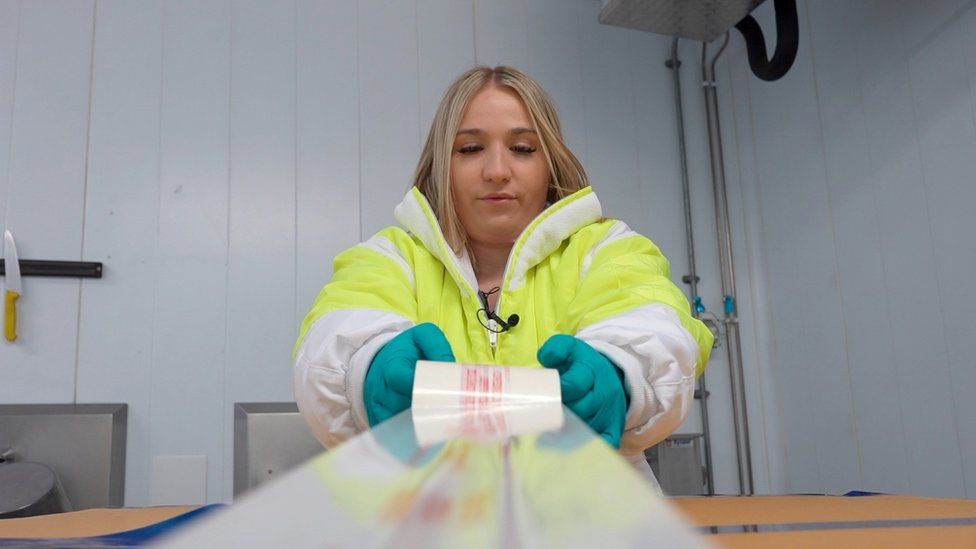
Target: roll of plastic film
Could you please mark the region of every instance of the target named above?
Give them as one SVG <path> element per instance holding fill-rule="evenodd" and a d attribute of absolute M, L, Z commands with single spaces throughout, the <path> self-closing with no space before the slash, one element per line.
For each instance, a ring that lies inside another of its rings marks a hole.
<path fill-rule="evenodd" d="M 514 435 L 560 429 L 563 421 L 558 373 L 551 369 L 491 366 L 421 361 L 417 364 L 413 395 L 413 422 L 419 445 L 426 446 L 452 438 L 464 438 L 478 440 L 498 440 Z"/>

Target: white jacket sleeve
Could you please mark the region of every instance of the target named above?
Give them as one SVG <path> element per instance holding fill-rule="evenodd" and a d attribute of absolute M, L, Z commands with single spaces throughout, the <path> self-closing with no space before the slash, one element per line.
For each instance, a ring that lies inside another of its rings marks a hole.
<path fill-rule="evenodd" d="M 678 428 L 687 416 L 693 401 L 697 357 L 699 357 L 699 346 L 695 339 L 682 325 L 675 311 L 667 305 L 651 303 L 589 325 L 575 335 L 605 355 L 624 372 L 630 391 L 630 403 L 620 450 L 623 455 L 634 455 L 664 439 Z"/>
<path fill-rule="evenodd" d="M 323 314 L 309 329 L 296 354 L 294 370 L 294 388 L 297 405 L 317 439 L 330 448 L 369 428 L 363 397 L 364 380 L 371 361 L 382 346 L 398 334 L 414 325 L 409 319 L 390 312 L 368 309 L 342 309 Z"/>
<path fill-rule="evenodd" d="M 409 238 L 401 229 L 391 227 L 380 232 L 365 242 L 344 251 L 335 257 L 332 279 L 321 290 L 303 324 L 294 353 L 294 391 L 297 404 L 313 433 L 326 447 L 333 447 L 369 427 L 363 399 L 363 383 L 371 362 L 378 350 L 397 334 L 412 326 L 416 313 L 416 301 L 412 266 L 394 241 Z"/>

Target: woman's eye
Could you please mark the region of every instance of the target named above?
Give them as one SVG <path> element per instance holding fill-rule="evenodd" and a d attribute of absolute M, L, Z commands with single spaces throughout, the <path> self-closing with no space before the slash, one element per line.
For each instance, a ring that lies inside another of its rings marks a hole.
<path fill-rule="evenodd" d="M 518 153 L 529 154 L 536 152 L 536 148 L 526 145 L 517 145 L 512 147 L 511 146 L 511 150 Z"/>
<path fill-rule="evenodd" d="M 458 152 L 462 154 L 468 154 L 480 151 L 482 146 L 476 145 L 466 145 L 459 148 Z"/>

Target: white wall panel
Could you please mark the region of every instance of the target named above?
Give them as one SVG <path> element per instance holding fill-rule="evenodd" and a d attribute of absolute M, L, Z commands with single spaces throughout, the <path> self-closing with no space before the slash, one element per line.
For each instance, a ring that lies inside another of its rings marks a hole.
<path fill-rule="evenodd" d="M 869 143 L 867 161 L 878 182 L 876 193 L 885 270 L 886 297 L 891 308 L 890 320 L 893 337 L 893 352 L 898 372 L 899 394 L 902 400 L 905 433 L 909 457 L 909 487 L 913 493 L 961 496 L 964 492 L 954 413 L 951 402 L 943 321 L 936 286 L 937 276 L 927 200 L 925 195 L 916 121 L 899 14 L 886 3 L 868 2 L 865 23 L 872 31 L 860 37 L 858 47 L 859 59 L 865 68 L 861 83 L 868 123 Z"/>
<path fill-rule="evenodd" d="M 815 31 L 811 37 L 827 177 L 836 239 L 840 286 L 854 401 L 857 440 L 865 489 L 907 492 L 908 461 L 902 422 L 903 411 L 900 403 L 890 327 L 885 320 L 891 313 L 884 286 L 884 261 L 881 253 L 873 175 L 863 160 L 863 153 L 869 146 L 861 93 L 857 85 L 860 67 L 855 53 L 857 30 L 863 23 L 863 14 L 858 11 L 861 6 L 847 2 L 833 2 L 813 6 L 808 4 L 804 14 Z"/>
<path fill-rule="evenodd" d="M 421 147 L 425 142 L 437 107 L 448 86 L 461 74 L 475 64 L 473 34 L 474 28 L 474 0 L 417 0 L 417 57 L 419 112 L 418 136 Z"/>
<path fill-rule="evenodd" d="M 419 114 L 416 22 L 416 6 L 414 1 L 381 0 L 364 0 L 359 3 L 359 56 L 361 195 L 363 200 L 361 215 L 362 236 L 366 238 L 384 227 L 394 224 L 393 210 L 407 192 L 421 147 Z"/>
<path fill-rule="evenodd" d="M 582 155 L 586 145 L 583 100 L 583 79 L 581 59 L 581 43 L 580 20 L 578 11 L 571 8 L 574 3 L 563 0 L 532 0 L 524 3 L 526 27 L 532 30 L 525 35 L 526 60 L 524 68 L 551 96 L 556 105 L 566 142 L 575 155 Z"/>
<path fill-rule="evenodd" d="M 105 263 L 104 277 L 99 280 L 83 280 L 79 336 L 77 396 L 80 402 L 128 402 L 126 502 L 145 502 L 148 496 L 150 429 L 150 407 L 155 279 L 158 266 L 156 259 L 156 236 L 159 208 L 159 119 L 163 8 L 162 1 L 134 3 L 123 0 L 103 0 L 97 4 L 94 53 L 85 240 L 85 259 Z"/>
<path fill-rule="evenodd" d="M 968 319 L 973 317 L 971 295 L 966 295 L 969 300 L 958 312 L 954 304 L 950 313 L 954 315 L 949 330 L 953 341 L 951 350 L 954 369 L 962 365 L 962 374 L 955 369 L 953 383 L 968 395 L 976 393 L 972 377 L 976 372 L 973 363 L 974 359 L 972 353 L 957 362 L 954 355 L 960 346 L 971 345 L 972 329 L 967 330 L 970 325 Z M 962 64 L 966 69 L 969 91 L 970 112 L 968 117 L 972 119 L 974 133 L 976 130 L 976 31 L 976 5 L 969 3 L 956 21 L 956 32 L 961 35 Z M 960 439 L 963 455 L 963 464 L 966 477 L 967 497 L 976 497 L 976 472 L 972 461 L 976 458 L 976 450 L 972 446 L 976 438 L 973 432 L 976 424 L 967 418 L 976 417 L 976 413 L 960 406 L 957 410 L 960 425 Z M 972 254 L 974 245 L 971 239 L 966 239 L 967 230 L 962 228 L 955 236 L 962 239 L 961 245 L 964 253 Z M 957 406 L 973 405 L 973 400 L 967 396 L 961 403 L 957 395 Z M 972 178 L 972 171 L 957 180 L 960 184 Z M 972 234 L 972 218 L 968 215 L 956 220 L 969 219 L 968 233 Z M 948 291 L 950 295 L 958 295 L 956 288 L 943 288 L 943 292 Z M 960 321 L 956 315 L 961 311 L 967 317 Z M 970 272 L 976 271 L 975 267 L 968 267 Z"/>
<path fill-rule="evenodd" d="M 20 14 L 20 0 L 2 0 L 0 4 L 0 229 L 5 228 L 6 218 L 9 203 L 7 199 L 8 191 L 9 159 L 10 152 L 16 71 Z"/>
<path fill-rule="evenodd" d="M 773 357 L 779 383 L 775 388 L 780 395 L 781 405 L 776 411 L 783 427 L 783 446 L 777 450 L 787 472 L 786 491 L 797 491 L 799 486 L 808 487 L 817 486 L 816 440 L 809 434 L 809 426 L 802 418 L 809 417 L 811 397 L 804 392 L 804 384 L 797 385 L 795 371 L 803 371 L 796 346 L 803 336 L 797 321 L 799 306 L 787 307 L 771 307 L 770 312 L 770 332 L 775 343 Z M 762 211 L 761 223 L 762 252 L 765 259 L 767 290 L 772 302 L 779 302 L 789 291 L 789 282 L 798 278 L 796 271 L 789 270 L 793 265 L 780 256 L 785 245 L 778 239 L 780 231 L 768 229 L 789 221 L 790 217 L 768 199 L 766 187 L 776 180 L 770 174 L 767 159 L 780 157 L 778 136 L 767 136 L 760 132 L 767 132 L 768 120 L 762 111 L 765 105 L 756 90 L 765 86 L 753 76 L 744 57 L 740 56 L 737 61 L 739 70 L 746 73 L 751 121 L 753 154 L 756 158 L 755 167 L 755 195 L 757 199 L 756 210 Z"/>
<path fill-rule="evenodd" d="M 360 241 L 359 110 L 357 32 L 358 7 L 355 2 L 337 1 L 300 0 L 297 6 L 296 59 L 296 280 L 295 338 L 299 326 L 319 291 L 332 274 L 332 258 L 342 250 Z"/>
<path fill-rule="evenodd" d="M 635 198 L 640 195 L 640 180 L 638 174 L 637 145 L 637 129 L 634 114 L 634 91 L 628 55 L 630 35 L 638 31 L 598 24 L 599 4 L 588 0 L 577 0 L 577 6 L 580 20 L 582 72 L 587 75 L 583 82 L 583 99 L 586 147 L 579 155 L 587 170 L 594 188 L 600 198 L 605 215 L 621 219 L 639 230 L 646 213 Z"/>
<path fill-rule="evenodd" d="M 960 15 L 957 20 L 957 24 L 962 30 L 963 42 L 962 46 L 963 62 L 968 78 L 970 100 L 974 127 L 976 127 L 976 32 L 972 32 L 972 29 L 976 28 L 976 9 L 971 5 L 967 5 L 967 8 Z"/>
<path fill-rule="evenodd" d="M 200 455 L 208 456 L 207 494 L 210 501 L 219 500 L 223 494 L 224 419 L 227 408 L 224 398 L 227 319 L 228 206 L 231 31 L 231 2 L 186 0 L 166 2 L 163 26 L 163 67 L 161 83 L 159 217 L 153 353 L 151 409 L 151 456 Z"/>
<path fill-rule="evenodd" d="M 225 463 L 233 463 L 233 404 L 247 401 L 287 401 L 293 399 L 290 353 L 294 342 L 296 199 L 295 167 L 296 133 L 296 13 L 294 0 L 273 4 L 259 0 L 233 3 L 232 33 L 230 143 L 230 222 L 227 291 L 227 340 L 224 413 Z M 224 497 L 232 496 L 232 467 L 224 467 Z"/>
<path fill-rule="evenodd" d="M 740 160 L 755 147 L 758 185 L 755 191 L 762 219 L 746 222 L 751 245 L 759 249 L 767 265 L 768 300 L 793 306 L 772 308 L 771 340 L 756 347 L 773 358 L 782 410 L 780 421 L 786 454 L 782 466 L 790 480 L 789 488 L 823 490 L 856 488 L 948 496 L 972 496 L 976 447 L 976 411 L 969 396 L 976 387 L 969 320 L 976 311 L 976 300 L 963 290 L 976 264 L 971 211 L 976 195 L 971 184 L 976 140 L 972 37 L 976 18 L 971 1 L 897 2 L 859 1 L 801 3 L 801 49 L 796 65 L 784 79 L 768 85 L 750 78 L 749 105 L 755 115 L 754 138 L 737 142 Z M 838 447 L 856 448 L 860 487 L 849 454 Z M 765 29 L 771 24 L 769 5 L 759 10 Z M 747 72 L 744 60 L 733 70 Z M 755 224 L 762 224 L 762 235 L 755 235 Z M 804 134 L 820 131 L 817 140 Z M 850 374 L 844 380 L 842 361 Z"/>
<path fill-rule="evenodd" d="M 293 2 L 271 4 L 257 0 L 252 2 L 236 2 L 233 6 L 231 109 L 230 237 L 228 279 L 227 387 L 229 400 L 225 410 L 231 418 L 232 402 L 247 399 L 287 400 L 292 396 L 290 354 L 294 338 L 295 280 L 295 96 L 295 7 Z"/>
<path fill-rule="evenodd" d="M 668 256 L 677 279 L 688 270 L 680 154 L 677 130 L 677 116 L 674 106 L 673 72 L 664 63 L 671 55 L 671 42 L 670 38 L 647 33 L 628 33 L 628 62 L 633 72 L 633 98 L 636 129 L 636 146 L 639 205 L 644 209 L 639 218 L 633 221 L 634 229 L 649 236 Z M 681 75 L 683 88 L 699 94 L 688 93 L 684 108 L 700 112 L 699 105 L 702 101 L 697 74 L 690 62 L 696 55 L 687 42 L 681 42 L 682 46 L 679 54 L 685 62 Z M 705 170 L 698 169 L 695 173 L 705 175 L 707 168 L 707 158 L 691 160 Z M 699 128 L 686 128 L 686 134 L 703 135 Z M 696 234 L 702 239 L 715 238 L 710 234 Z"/>
<path fill-rule="evenodd" d="M 93 2 L 51 2 L 27 2 L 21 5 L 10 136 L 5 225 L 17 239 L 20 256 L 24 259 L 81 260 L 93 16 Z M 13 344 L 4 341 L 0 348 L 0 402 L 72 402 L 75 397 L 75 368 L 80 283 L 78 279 L 25 277 L 18 307 L 18 340 Z"/>
<path fill-rule="evenodd" d="M 938 307 L 942 323 L 946 370 L 932 375 L 943 380 L 942 390 L 954 413 L 956 450 L 962 459 L 963 496 L 976 497 L 976 399 L 976 356 L 973 352 L 973 327 L 970 320 L 976 317 L 976 292 L 961 290 L 971 286 L 976 268 L 976 248 L 972 236 L 976 231 L 973 209 L 976 204 L 976 131 L 972 122 L 973 110 L 968 77 L 965 70 L 964 36 L 975 31 L 974 27 L 964 28 L 957 23 L 960 9 L 973 10 L 972 2 L 942 1 L 927 6 L 905 1 L 900 11 L 919 140 L 918 144 L 936 273 L 936 278 L 922 283 L 939 293 L 928 298 Z M 950 439 L 943 442 L 952 451 Z"/>
<path fill-rule="evenodd" d="M 490 66 L 503 65 L 511 65 L 517 67 L 525 67 L 528 62 L 528 28 L 526 20 L 526 3 L 522 0 L 473 0 L 475 16 L 474 50 L 477 63 Z M 564 9 L 571 10 L 574 0 L 570 0 Z"/>
<path fill-rule="evenodd" d="M 787 436 L 787 459 L 791 466 L 791 490 L 801 491 L 822 490 L 842 492 L 861 483 L 855 436 L 850 381 L 836 260 L 835 237 L 831 223 L 831 201 L 828 193 L 816 98 L 807 91 L 816 86 L 810 55 L 808 27 L 800 25 L 801 46 L 793 68 L 780 80 L 773 83 L 757 82 L 751 87 L 753 102 L 761 105 L 755 118 L 762 190 L 766 248 L 770 269 L 770 289 L 786 306 L 773 309 L 773 320 L 778 330 L 777 340 L 788 350 L 780 356 L 789 429 Z M 772 23 L 767 12 L 760 22 L 768 29 Z"/>

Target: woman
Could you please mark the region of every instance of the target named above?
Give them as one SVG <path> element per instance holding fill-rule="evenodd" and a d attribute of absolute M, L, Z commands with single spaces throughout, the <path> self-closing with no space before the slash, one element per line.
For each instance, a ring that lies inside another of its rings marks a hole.
<path fill-rule="evenodd" d="M 545 91 L 530 77 L 512 67 L 473 67 L 450 85 L 436 113 L 409 192 L 393 213 L 402 227 L 390 227 L 336 257 L 333 278 L 321 292 L 304 322 L 296 345 L 295 386 L 297 404 L 317 437 L 328 448 L 409 408 L 416 360 L 553 367 L 559 371 L 563 402 L 605 440 L 647 470 L 642 450 L 664 439 L 682 423 L 692 403 L 695 376 L 705 368 L 713 337 L 702 323 L 690 316 L 686 297 L 669 279 L 668 262 L 652 242 L 632 231 L 622 222 L 605 218 L 580 163 L 564 143 L 554 106 Z"/>

